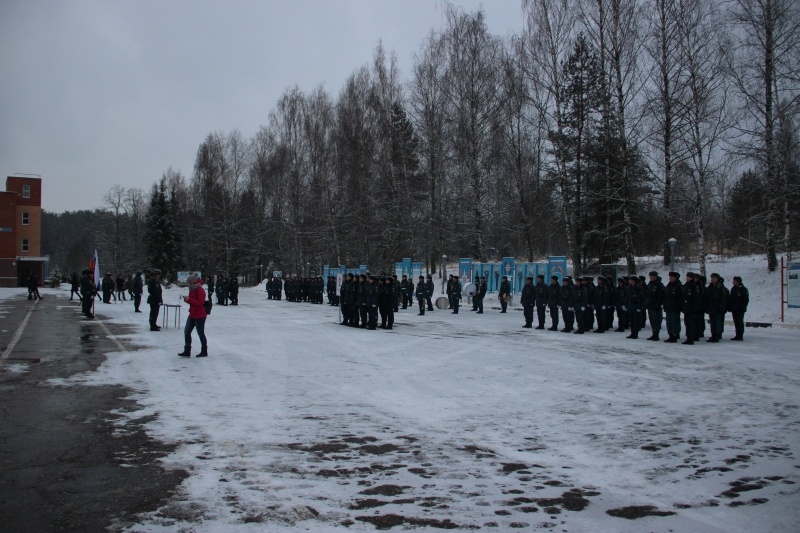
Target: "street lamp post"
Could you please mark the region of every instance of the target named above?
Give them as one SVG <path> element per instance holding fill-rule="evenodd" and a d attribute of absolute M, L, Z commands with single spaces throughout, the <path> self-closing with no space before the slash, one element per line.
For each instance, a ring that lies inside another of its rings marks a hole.
<path fill-rule="evenodd" d="M 675 238 L 671 238 L 667 241 L 670 247 L 670 270 L 675 272 L 675 257 L 677 241 Z"/>
<path fill-rule="evenodd" d="M 444 290 L 447 276 L 446 271 L 446 265 L 447 257 L 446 255 L 442 255 L 442 263 L 441 274 L 442 278 L 441 289 L 442 294 L 444 294 Z"/>

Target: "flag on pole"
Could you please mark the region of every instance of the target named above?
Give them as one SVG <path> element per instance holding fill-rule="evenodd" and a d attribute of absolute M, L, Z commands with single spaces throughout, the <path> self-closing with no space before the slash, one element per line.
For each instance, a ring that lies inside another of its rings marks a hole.
<path fill-rule="evenodd" d="M 94 278 L 95 286 L 99 287 L 101 279 L 99 266 L 99 262 L 97 250 L 95 249 L 92 257 L 89 263 L 89 268 L 93 270 L 94 274 Z"/>

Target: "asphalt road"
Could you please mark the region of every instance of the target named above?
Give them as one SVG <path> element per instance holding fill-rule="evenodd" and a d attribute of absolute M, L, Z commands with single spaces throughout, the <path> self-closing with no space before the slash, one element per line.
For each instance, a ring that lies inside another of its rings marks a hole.
<path fill-rule="evenodd" d="M 125 387 L 105 386 L 60 386 L 47 383 L 51 378 L 62 378 L 95 369 L 103 362 L 106 353 L 119 350 L 118 341 L 108 337 L 126 333 L 120 326 L 100 324 L 101 316 L 91 321 L 81 315 L 78 303 L 46 295 L 39 302 L 29 301 L 23 297 L 0 301 L 0 457 L 0 530 L 19 532 L 75 531 L 90 532 L 120 527 L 135 521 L 136 514 L 159 508 L 187 475 L 181 471 L 167 471 L 159 465 L 158 459 L 171 451 L 169 447 L 148 438 L 140 426 L 148 420 L 141 419 L 120 429 L 112 423 L 120 416 L 111 412 L 135 410 Z"/>

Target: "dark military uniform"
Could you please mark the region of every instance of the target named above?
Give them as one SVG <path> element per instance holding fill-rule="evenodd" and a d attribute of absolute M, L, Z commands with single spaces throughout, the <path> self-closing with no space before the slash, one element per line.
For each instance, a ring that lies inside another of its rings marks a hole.
<path fill-rule="evenodd" d="M 393 329 L 394 315 L 394 309 L 397 302 L 397 297 L 392 277 L 388 277 L 384 280 L 384 284 L 380 287 L 379 296 L 379 306 L 381 317 L 381 329 Z"/>
<path fill-rule="evenodd" d="M 743 285 L 740 277 L 736 276 L 734 278 L 734 284 L 730 291 L 730 297 L 728 301 L 728 307 L 732 314 L 735 330 L 735 336 L 730 340 L 738 341 L 742 341 L 745 325 L 744 318 L 749 302 L 749 290 Z"/>
<path fill-rule="evenodd" d="M 137 272 L 133 280 L 132 286 L 132 290 L 135 312 L 141 312 L 140 309 L 141 300 L 143 292 L 143 281 L 141 272 Z"/>
<path fill-rule="evenodd" d="M 429 274 L 425 283 L 426 294 L 427 294 L 426 298 L 427 310 L 430 311 L 434 311 L 432 303 L 432 298 L 435 290 L 434 283 L 431 276 Z"/>
<path fill-rule="evenodd" d="M 680 337 L 681 331 L 680 315 L 683 304 L 682 285 L 679 280 L 680 275 L 676 272 L 669 272 L 670 280 L 664 289 L 663 305 L 666 316 L 666 323 L 668 338 L 665 342 L 672 343 L 676 343 Z"/>
<path fill-rule="evenodd" d="M 575 316 L 573 304 L 575 289 L 570 276 L 565 276 L 563 280 L 559 296 L 559 306 L 561 307 L 562 317 L 564 321 L 564 328 L 562 332 L 573 332 Z"/>
<path fill-rule="evenodd" d="M 652 334 L 647 340 L 655 341 L 659 340 L 659 335 L 663 320 L 663 307 L 665 288 L 660 278 L 656 272 L 650 272 L 651 279 L 647 286 L 646 297 L 646 304 L 649 322 L 650 322 Z"/>
<path fill-rule="evenodd" d="M 537 278 L 537 282 L 534 288 L 534 302 L 536 307 L 538 322 L 536 329 L 542 330 L 545 329 L 545 322 L 546 310 L 548 299 L 548 288 L 544 281 L 544 276 L 540 275 Z"/>
<path fill-rule="evenodd" d="M 238 305 L 239 284 L 238 280 L 238 276 L 235 274 L 231 276 L 231 277 L 228 283 L 228 287 L 230 298 L 230 303 L 234 306 Z"/>
<path fill-rule="evenodd" d="M 476 299 L 477 313 L 475 314 L 483 314 L 483 302 L 488 288 L 486 283 L 485 278 L 481 278 L 477 286 L 476 291 L 474 298 Z"/>
<path fill-rule="evenodd" d="M 371 276 L 367 282 L 365 292 L 365 299 L 368 315 L 367 329 L 371 330 L 375 330 L 377 326 L 378 309 L 379 301 L 379 287 L 377 284 L 377 279 L 375 276 Z"/>
<path fill-rule="evenodd" d="M 499 287 L 499 297 L 501 308 L 501 313 L 507 313 L 507 307 L 508 303 L 506 300 L 507 295 L 510 299 L 511 290 L 510 283 L 505 275 Z"/>
<path fill-rule="evenodd" d="M 635 277 L 630 279 L 626 294 L 626 301 L 625 306 L 628 314 L 631 332 L 627 338 L 632 339 L 638 339 L 638 333 L 642 327 L 641 318 L 641 314 L 645 304 L 645 292 L 644 288 Z"/>
<path fill-rule="evenodd" d="M 341 325 L 348 325 L 349 321 L 349 308 L 347 299 L 347 295 L 351 282 L 351 274 L 346 274 L 340 288 L 340 310 L 342 317 Z"/>
<path fill-rule="evenodd" d="M 359 316 L 356 321 L 358 325 L 358 320 L 360 317 L 360 328 L 367 328 L 368 316 L 368 311 L 367 278 L 363 273 L 359 278 L 358 288 L 357 290 L 356 301 L 359 311 Z"/>
<path fill-rule="evenodd" d="M 522 327 L 527 328 L 532 328 L 533 316 L 533 310 L 535 303 L 535 289 L 532 283 L 533 280 L 532 277 L 528 277 L 522 289 L 520 297 L 520 304 L 522 304 L 525 323 Z M 532 282 L 528 283 L 528 281 Z"/>
<path fill-rule="evenodd" d="M 627 282 L 626 278 L 620 277 L 617 280 L 617 285 L 614 289 L 613 294 L 613 303 L 616 309 L 618 322 L 618 327 L 614 330 L 617 332 L 623 332 L 629 327 L 627 311 L 625 309 L 626 294 L 627 290 L 626 283 Z"/>
<path fill-rule="evenodd" d="M 415 295 L 418 301 L 419 309 L 419 315 L 424 316 L 426 308 L 426 300 L 429 296 L 428 297 L 427 287 L 422 276 L 420 276 L 418 282 L 416 286 L 416 290 Z"/>
<path fill-rule="evenodd" d="M 595 288 L 594 294 L 593 305 L 596 316 L 597 326 L 596 333 L 604 333 L 609 327 L 607 318 L 608 314 L 607 310 L 611 303 L 611 295 L 610 288 L 607 286 L 605 277 L 598 277 L 598 284 Z"/>
<path fill-rule="evenodd" d="M 706 305 L 709 316 L 711 335 L 707 342 L 717 343 L 721 338 L 724 321 L 724 316 L 727 310 L 727 292 L 720 279 L 719 275 L 715 273 L 711 275 L 711 283 L 706 291 Z"/>
<path fill-rule="evenodd" d="M 686 339 L 682 344 L 689 345 L 693 345 L 696 338 L 697 314 L 702 312 L 702 305 L 701 296 L 698 291 L 698 284 L 694 277 L 695 275 L 691 273 L 687 273 L 687 282 L 683 285 L 681 293 L 683 302 L 682 309 L 684 316 L 684 323 L 686 331 Z"/>
<path fill-rule="evenodd" d="M 572 305 L 575 315 L 577 329 L 573 332 L 576 334 L 584 334 L 588 325 L 585 318 L 588 304 L 588 299 L 589 295 L 587 283 L 584 283 L 582 278 L 576 276 L 573 294 Z"/>
<path fill-rule="evenodd" d="M 462 297 L 462 293 L 463 289 L 460 281 L 458 276 L 454 276 L 453 280 L 452 289 L 452 300 L 453 314 L 458 314 L 460 304 Z"/>
<path fill-rule="evenodd" d="M 400 284 L 400 290 L 402 301 L 402 309 L 407 309 L 408 306 L 411 300 L 412 288 L 409 287 L 409 281 L 406 275 L 403 275 Z"/>
<path fill-rule="evenodd" d="M 557 332 L 559 323 L 558 308 L 560 301 L 561 288 L 558 282 L 558 276 L 551 276 L 551 283 L 548 288 L 548 299 L 547 303 L 551 319 L 551 326 L 548 330 Z"/>

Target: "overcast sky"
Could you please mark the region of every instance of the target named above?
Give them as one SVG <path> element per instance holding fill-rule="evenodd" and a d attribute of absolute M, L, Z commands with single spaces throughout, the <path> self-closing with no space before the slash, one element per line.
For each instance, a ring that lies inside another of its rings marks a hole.
<path fill-rule="evenodd" d="M 256 133 L 286 87 L 296 84 L 307 93 L 321 83 L 335 99 L 348 75 L 370 61 L 380 38 L 387 50 L 396 52 L 403 79 L 407 81 L 413 56 L 431 29 L 442 28 L 445 8 L 442 0 L 134 0 L 120 1 L 0 0 L 0 173 L 5 176 L 21 173 L 42 175 L 44 210 L 55 212 L 102 207 L 102 196 L 114 185 L 147 189 L 171 166 L 190 178 L 197 148 L 209 132 L 239 130 L 248 138 Z M 521 0 L 454 0 L 450 2 L 471 12 L 483 6 L 490 32 L 503 37 L 522 28 Z"/>

